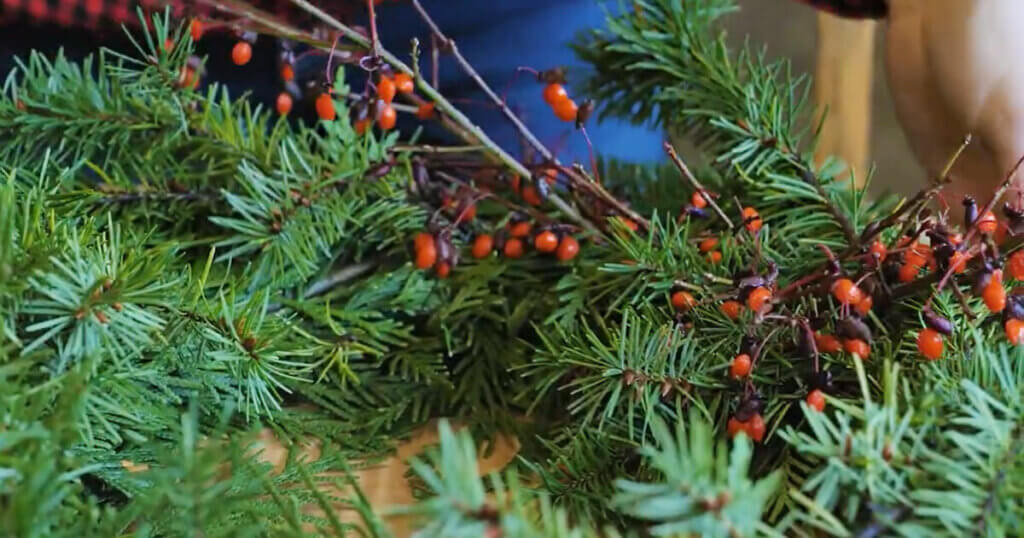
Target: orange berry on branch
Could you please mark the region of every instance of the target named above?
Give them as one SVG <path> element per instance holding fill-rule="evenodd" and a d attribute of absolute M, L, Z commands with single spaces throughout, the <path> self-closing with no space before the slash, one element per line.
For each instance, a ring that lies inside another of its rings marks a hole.
<path fill-rule="evenodd" d="M 371 123 L 369 118 L 363 118 L 358 120 L 354 124 L 354 128 L 355 132 L 359 135 L 363 135 L 369 130 Z"/>
<path fill-rule="evenodd" d="M 396 94 L 397 90 L 395 83 L 390 77 L 383 77 L 378 81 L 377 88 L 377 94 L 378 98 L 388 105 L 392 102 Z"/>
<path fill-rule="evenodd" d="M 965 270 L 970 258 L 968 255 L 960 251 L 955 251 L 950 258 L 949 263 L 955 274 L 962 274 Z"/>
<path fill-rule="evenodd" d="M 718 245 L 719 241 L 717 238 L 709 238 L 701 241 L 698 247 L 700 251 L 705 253 L 710 251 L 714 249 Z"/>
<path fill-rule="evenodd" d="M 190 22 L 190 33 L 193 41 L 197 41 L 201 39 L 203 35 L 204 31 L 204 26 L 201 20 L 194 18 Z"/>
<path fill-rule="evenodd" d="M 763 308 L 771 298 L 771 292 L 768 288 L 762 287 L 758 287 L 749 293 L 747 300 L 747 305 L 752 311 L 757 312 Z"/>
<path fill-rule="evenodd" d="M 809 407 L 819 412 L 823 412 L 826 404 L 825 394 L 819 389 L 815 389 L 810 392 L 806 398 L 806 402 Z"/>
<path fill-rule="evenodd" d="M 722 259 L 722 253 L 718 251 L 713 251 L 708 254 L 708 259 L 710 263 L 715 264 L 719 263 Z"/>
<path fill-rule="evenodd" d="M 553 232 L 549 230 L 545 230 L 535 236 L 534 245 L 537 250 L 544 253 L 550 253 L 555 251 L 558 247 L 559 241 L 557 235 Z"/>
<path fill-rule="evenodd" d="M 720 310 L 729 318 L 734 320 L 739 318 L 742 309 L 742 305 L 737 301 L 733 300 L 729 300 L 724 302 L 720 305 Z"/>
<path fill-rule="evenodd" d="M 511 237 L 526 237 L 530 234 L 532 226 L 530 222 L 525 220 L 509 224 L 509 233 Z"/>
<path fill-rule="evenodd" d="M 580 246 L 577 240 L 571 236 L 565 236 L 560 242 L 556 254 L 557 259 L 561 261 L 568 261 L 576 257 L 580 250 Z"/>
<path fill-rule="evenodd" d="M 752 207 L 745 207 L 742 211 L 742 215 L 745 227 L 750 233 L 755 233 L 761 229 L 763 224 L 763 221 L 757 210 Z"/>
<path fill-rule="evenodd" d="M 450 273 L 450 266 L 448 262 L 441 261 L 443 262 L 438 263 L 435 269 L 437 275 L 439 279 L 444 279 L 448 277 Z"/>
<path fill-rule="evenodd" d="M 752 366 L 752 362 L 751 357 L 747 354 L 740 354 L 734 358 L 730 366 L 730 376 L 736 379 L 741 379 L 747 377 L 750 373 Z"/>
<path fill-rule="evenodd" d="M 1011 276 L 1015 280 L 1024 280 L 1024 250 L 1018 250 L 1009 257 L 1007 265 Z"/>
<path fill-rule="evenodd" d="M 702 193 L 698 191 L 693 193 L 691 197 L 691 203 L 694 207 L 702 209 L 707 207 L 708 203 L 705 197 Z"/>
<path fill-rule="evenodd" d="M 437 260 L 437 249 L 433 240 L 428 243 L 425 243 L 420 247 L 416 249 L 415 258 L 415 264 L 417 268 L 426 270 L 434 266 Z"/>
<path fill-rule="evenodd" d="M 560 103 L 569 99 L 568 95 L 565 89 L 561 84 L 555 83 L 550 83 L 543 89 L 543 98 L 548 104 L 554 108 Z"/>
<path fill-rule="evenodd" d="M 389 130 L 395 127 L 397 120 L 397 115 L 396 111 L 392 105 L 388 104 L 381 108 L 378 114 L 377 122 L 382 130 Z"/>
<path fill-rule="evenodd" d="M 879 241 L 875 241 L 871 246 L 868 253 L 877 256 L 879 262 L 884 261 L 887 255 L 887 248 L 883 243 Z"/>
<path fill-rule="evenodd" d="M 1017 345 L 1024 343 L 1024 321 L 1016 319 L 1008 319 L 1004 325 L 1004 329 L 1007 337 L 1012 344 Z"/>
<path fill-rule="evenodd" d="M 278 96 L 276 102 L 276 108 L 279 115 L 284 116 L 288 114 L 292 108 L 293 102 L 291 95 L 287 92 L 281 92 Z"/>
<path fill-rule="evenodd" d="M 481 259 L 490 255 L 493 249 L 494 243 L 493 237 L 488 234 L 479 234 L 474 240 L 471 252 L 472 256 L 477 259 Z"/>
<path fill-rule="evenodd" d="M 761 415 L 756 413 L 751 419 L 747 421 L 745 432 L 754 442 L 761 442 L 763 439 L 766 432 L 766 426 Z"/>
<path fill-rule="evenodd" d="M 431 119 L 434 115 L 435 106 L 434 103 L 425 103 L 420 105 L 417 109 L 416 114 L 417 118 L 421 120 L 427 120 Z"/>
<path fill-rule="evenodd" d="M 930 328 L 925 328 L 918 333 L 917 342 L 917 346 L 920 353 L 926 358 L 930 360 L 936 360 L 941 357 L 943 350 L 943 339 L 941 334 Z"/>
<path fill-rule="evenodd" d="M 873 305 L 873 298 L 870 296 L 866 296 L 854 307 L 856 312 L 862 316 L 867 316 L 870 312 Z"/>
<path fill-rule="evenodd" d="M 744 423 L 740 421 L 734 417 L 730 417 L 727 426 L 728 437 L 731 438 L 735 437 L 737 434 L 744 431 Z"/>
<path fill-rule="evenodd" d="M 413 93 L 415 89 L 415 85 L 411 76 L 405 73 L 396 73 L 393 79 L 394 84 L 398 92 L 405 94 Z"/>
<path fill-rule="evenodd" d="M 993 270 L 988 283 L 983 290 L 982 297 L 986 305 L 991 312 L 996 313 L 1003 311 L 1006 305 L 1006 293 L 1002 283 L 1002 271 L 999 269 Z"/>
<path fill-rule="evenodd" d="M 856 284 L 852 280 L 845 278 L 841 278 L 832 285 L 832 292 L 835 298 L 843 305 L 857 305 L 863 300 L 864 294 Z"/>
<path fill-rule="evenodd" d="M 543 201 L 537 188 L 533 185 L 528 185 L 522 188 L 521 197 L 526 203 L 533 206 L 537 206 L 542 205 Z"/>
<path fill-rule="evenodd" d="M 414 236 L 414 250 L 418 251 L 419 250 L 435 243 L 434 236 L 428 233 L 424 232 L 420 232 Z"/>
<path fill-rule="evenodd" d="M 522 257 L 525 251 L 525 249 L 522 239 L 513 237 L 507 240 L 505 243 L 503 250 L 504 255 L 508 258 L 515 259 Z"/>
<path fill-rule="evenodd" d="M 232 50 L 231 56 L 233 63 L 239 66 L 247 64 L 250 60 L 252 56 L 252 47 L 247 41 L 238 41 L 234 46 Z"/>
<path fill-rule="evenodd" d="M 908 283 L 916 279 L 922 267 L 908 263 L 905 263 L 900 267 L 898 276 L 901 283 Z"/>
<path fill-rule="evenodd" d="M 840 351 L 844 348 L 842 342 L 834 336 L 826 334 L 821 334 L 815 333 L 815 345 L 819 353 L 835 353 Z"/>
<path fill-rule="evenodd" d="M 563 121 L 568 122 L 575 121 L 577 116 L 578 108 L 577 104 L 571 99 L 566 99 L 554 105 L 554 112 L 557 118 Z"/>
<path fill-rule="evenodd" d="M 870 354 L 870 346 L 865 341 L 858 339 L 848 339 L 843 342 L 844 349 L 849 353 L 858 355 L 862 359 L 867 359 Z"/>
<path fill-rule="evenodd" d="M 994 214 L 990 211 L 986 211 L 978 220 L 976 224 L 979 231 L 984 234 L 989 235 L 996 232 L 999 224 Z"/>
<path fill-rule="evenodd" d="M 293 81 L 295 75 L 293 66 L 290 64 L 283 64 L 280 70 L 280 74 L 283 81 L 288 82 Z"/>
<path fill-rule="evenodd" d="M 320 94 L 315 101 L 315 108 L 318 116 L 321 120 L 330 121 L 334 120 L 336 116 L 334 102 L 329 94 L 325 92 Z"/>
<path fill-rule="evenodd" d="M 673 307 L 678 311 L 687 311 L 694 307 L 697 303 L 693 295 L 685 291 L 680 290 L 675 292 L 671 295 L 671 302 Z"/>

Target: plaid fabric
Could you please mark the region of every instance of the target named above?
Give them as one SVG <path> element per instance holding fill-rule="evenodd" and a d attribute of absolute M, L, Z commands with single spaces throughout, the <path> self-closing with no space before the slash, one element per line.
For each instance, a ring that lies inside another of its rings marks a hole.
<path fill-rule="evenodd" d="M 799 2 L 808 4 L 814 7 L 843 17 L 856 18 L 883 18 L 887 16 L 888 12 L 888 8 L 886 0 L 796 0 Z"/>

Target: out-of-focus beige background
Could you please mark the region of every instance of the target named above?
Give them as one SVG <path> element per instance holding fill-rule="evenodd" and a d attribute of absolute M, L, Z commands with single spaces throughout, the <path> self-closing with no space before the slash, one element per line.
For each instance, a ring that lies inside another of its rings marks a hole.
<path fill-rule="evenodd" d="M 818 40 L 817 11 L 791 0 L 736 0 L 743 10 L 739 13 L 726 17 L 726 24 L 732 43 L 738 47 L 749 34 L 751 45 L 764 44 L 770 58 L 787 57 L 792 60 L 795 72 L 814 74 Z M 868 147 L 869 159 L 876 167 L 871 189 L 876 192 L 889 191 L 911 194 L 924 184 L 924 173 L 912 155 L 895 117 L 893 107 L 886 83 L 883 61 L 884 24 L 878 24 L 874 57 L 873 92 L 871 98 L 870 138 Z"/>

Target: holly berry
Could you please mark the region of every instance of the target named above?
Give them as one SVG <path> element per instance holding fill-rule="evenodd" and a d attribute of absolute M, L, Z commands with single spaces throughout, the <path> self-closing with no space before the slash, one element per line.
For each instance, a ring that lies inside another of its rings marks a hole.
<path fill-rule="evenodd" d="M 671 296 L 671 303 L 677 311 L 686 311 L 694 307 L 697 303 L 693 295 L 685 291 L 680 290 L 675 292 Z"/>
<path fill-rule="evenodd" d="M 806 402 L 809 407 L 819 412 L 824 410 L 826 402 L 824 393 L 819 389 L 815 389 L 810 392 L 806 398 Z"/>
<path fill-rule="evenodd" d="M 441 261 L 443 262 L 438 263 L 435 269 L 438 278 L 443 279 L 448 277 L 450 273 L 450 266 L 448 262 Z"/>
<path fill-rule="evenodd" d="M 334 120 L 336 116 L 336 113 L 333 100 L 328 93 L 321 93 L 317 98 L 315 102 L 315 108 L 318 116 L 321 120 L 330 121 Z"/>
<path fill-rule="evenodd" d="M 709 238 L 702 240 L 699 244 L 699 251 L 705 253 L 710 251 L 714 249 L 718 245 L 719 241 L 717 238 Z"/>
<path fill-rule="evenodd" d="M 884 261 L 887 255 L 887 248 L 884 243 L 876 240 L 869 249 L 869 253 L 877 256 L 879 263 Z"/>
<path fill-rule="evenodd" d="M 751 233 L 755 233 L 761 229 L 763 222 L 757 210 L 752 207 L 745 207 L 742 211 L 742 215 L 746 229 Z"/>
<path fill-rule="evenodd" d="M 516 237 L 506 240 L 503 251 L 504 255 L 508 258 L 515 259 L 522 257 L 525 251 L 524 245 L 521 239 Z"/>
<path fill-rule="evenodd" d="M 771 291 L 764 287 L 758 287 L 750 293 L 747 299 L 747 307 L 756 312 L 760 311 L 771 298 Z"/>
<path fill-rule="evenodd" d="M 549 230 L 544 230 L 535 237 L 534 244 L 536 250 L 545 253 L 553 252 L 558 248 L 559 242 L 557 235 L 553 232 Z"/>
<path fill-rule="evenodd" d="M 698 191 L 692 194 L 691 199 L 691 205 L 697 208 L 701 209 L 707 207 L 708 203 L 704 195 Z"/>
<path fill-rule="evenodd" d="M 730 375 L 735 379 L 741 379 L 747 377 L 751 371 L 752 363 L 751 357 L 747 354 L 740 354 L 733 359 L 730 368 Z"/>
<path fill-rule="evenodd" d="M 233 63 L 239 66 L 247 64 L 250 60 L 252 56 L 252 47 L 247 41 L 238 41 L 233 47 L 231 55 Z"/>
<path fill-rule="evenodd" d="M 202 38 L 204 31 L 204 27 L 202 21 L 198 19 L 194 18 L 190 22 L 190 33 L 193 41 L 198 41 Z"/>
<path fill-rule="evenodd" d="M 936 331 L 930 328 L 925 328 L 918 333 L 917 344 L 919 352 L 926 358 L 930 360 L 936 360 L 941 357 L 943 350 L 943 342 L 942 335 Z"/>
<path fill-rule="evenodd" d="M 276 108 L 280 116 L 286 116 L 290 111 L 293 104 L 293 100 L 291 96 L 288 92 L 281 92 L 278 96 L 276 102 Z"/>
<path fill-rule="evenodd" d="M 1005 332 L 1007 337 L 1012 344 L 1017 345 L 1024 343 L 1024 321 L 1016 319 L 1008 319 L 1004 325 Z"/>
<path fill-rule="evenodd" d="M 992 272 L 990 280 L 984 289 L 982 295 L 984 302 L 991 312 L 996 313 L 1000 312 L 1006 307 L 1006 293 L 1002 283 L 1002 272 L 999 268 Z"/>
<path fill-rule="evenodd" d="M 724 302 L 720 305 L 720 310 L 728 317 L 733 320 L 738 319 L 742 310 L 742 305 L 737 301 L 733 300 L 729 300 Z"/>
<path fill-rule="evenodd" d="M 526 203 L 533 206 L 539 206 L 543 202 L 537 189 L 534 185 L 528 185 L 522 189 L 521 196 Z"/>
<path fill-rule="evenodd" d="M 722 253 L 718 251 L 713 251 L 708 254 L 708 259 L 710 263 L 715 264 L 719 263 L 722 259 Z"/>
<path fill-rule="evenodd" d="M 280 73 L 281 77 L 284 82 L 289 82 L 293 80 L 295 75 L 293 66 L 287 63 L 281 66 Z"/>
<path fill-rule="evenodd" d="M 845 350 L 849 353 L 858 355 L 862 359 L 867 359 L 870 354 L 870 347 L 864 340 L 856 339 L 849 339 L 844 341 L 843 345 Z"/>
<path fill-rule="evenodd" d="M 837 337 L 826 334 L 821 334 L 815 333 L 815 346 L 820 353 L 835 353 L 840 351 L 843 349 L 843 345 Z"/>
<path fill-rule="evenodd" d="M 380 109 L 377 120 L 378 124 L 382 130 L 386 131 L 394 128 L 397 121 L 397 115 L 396 111 L 392 105 L 387 104 Z"/>
<path fill-rule="evenodd" d="M 509 233 L 511 237 L 526 237 L 530 235 L 531 230 L 532 226 L 530 222 L 525 220 L 523 221 L 517 222 L 510 225 Z"/>
<path fill-rule="evenodd" d="M 575 101 L 568 98 L 557 103 L 554 107 L 554 114 L 561 120 L 567 122 L 575 121 L 578 111 L 578 107 Z"/>
<path fill-rule="evenodd" d="M 986 211 L 977 222 L 978 229 L 982 234 L 990 235 L 996 232 L 998 228 L 998 222 L 994 214 L 990 211 Z"/>
<path fill-rule="evenodd" d="M 839 302 L 844 305 L 857 305 L 863 300 L 864 294 L 856 284 L 851 279 L 843 278 L 836 281 L 832 287 L 832 293 Z"/>
<path fill-rule="evenodd" d="M 425 103 L 420 105 L 417 109 L 416 114 L 417 118 L 421 120 L 428 120 L 432 118 L 434 114 L 435 107 L 434 103 Z"/>
<path fill-rule="evenodd" d="M 394 81 L 388 77 L 382 77 L 377 84 L 377 97 L 389 105 L 397 93 L 397 89 Z"/>
<path fill-rule="evenodd" d="M 557 259 L 561 261 L 568 261 L 576 257 L 580 249 L 580 246 L 577 240 L 571 236 L 566 236 L 561 241 L 556 252 Z"/>
<path fill-rule="evenodd" d="M 1014 280 L 1024 280 L 1024 250 L 1018 250 L 1011 255 L 1008 260 L 1008 267 L 1011 275 Z"/>
<path fill-rule="evenodd" d="M 910 264 L 912 263 L 905 263 L 900 267 L 898 277 L 901 283 L 908 283 L 916 279 L 920 271 L 921 266 Z"/>
<path fill-rule="evenodd" d="M 479 234 L 474 240 L 471 252 L 472 256 L 477 259 L 481 259 L 490 255 L 493 249 L 494 243 L 493 237 L 488 234 Z"/>
<path fill-rule="evenodd" d="M 862 316 L 867 316 L 870 312 L 873 305 L 873 298 L 870 296 L 866 296 L 854 307 L 856 312 Z"/>
<path fill-rule="evenodd" d="M 551 107 L 555 108 L 560 103 L 569 99 L 566 90 L 561 84 L 555 83 L 550 83 L 543 89 L 543 98 Z"/>
<path fill-rule="evenodd" d="M 405 73 L 396 73 L 393 79 L 394 84 L 398 92 L 405 94 L 410 94 L 414 92 L 415 88 L 414 82 L 411 76 Z"/>

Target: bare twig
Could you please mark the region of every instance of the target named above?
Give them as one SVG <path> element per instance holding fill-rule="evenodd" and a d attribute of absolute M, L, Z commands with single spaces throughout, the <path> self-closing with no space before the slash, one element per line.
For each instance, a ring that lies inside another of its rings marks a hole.
<path fill-rule="evenodd" d="M 670 142 L 666 141 L 664 144 L 664 149 L 672 161 L 682 174 L 703 197 L 726 223 L 730 229 L 734 228 L 734 225 L 724 212 L 713 199 L 710 194 L 696 178 L 679 156 Z"/>

